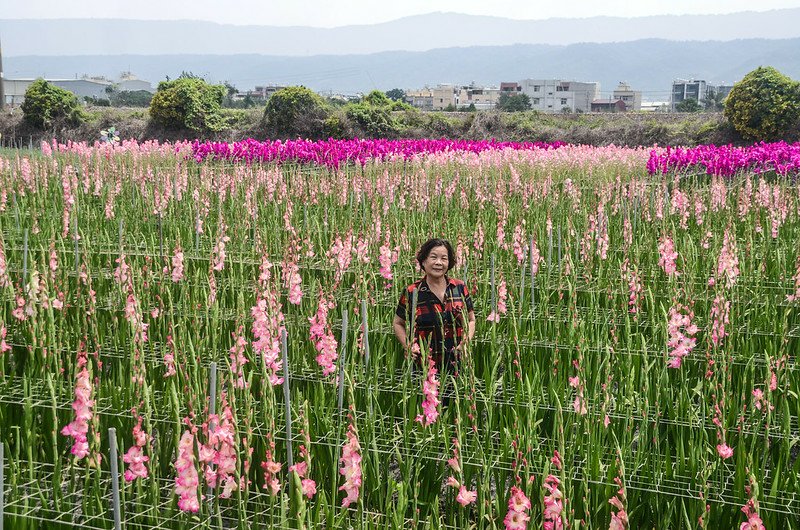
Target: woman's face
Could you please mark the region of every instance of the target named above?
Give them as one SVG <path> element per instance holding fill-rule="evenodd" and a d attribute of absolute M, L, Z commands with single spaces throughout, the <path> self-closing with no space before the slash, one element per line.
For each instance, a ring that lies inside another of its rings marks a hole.
<path fill-rule="evenodd" d="M 437 246 L 430 251 L 427 257 L 423 262 L 423 270 L 425 271 L 426 275 L 433 279 L 438 279 L 443 277 L 448 270 L 449 264 L 449 257 L 448 252 L 445 246 Z"/>

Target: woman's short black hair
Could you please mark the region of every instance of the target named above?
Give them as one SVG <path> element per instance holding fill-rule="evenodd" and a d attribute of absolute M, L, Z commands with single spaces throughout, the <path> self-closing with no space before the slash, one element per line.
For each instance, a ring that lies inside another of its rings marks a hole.
<path fill-rule="evenodd" d="M 457 263 L 455 253 L 449 241 L 441 238 L 431 238 L 424 243 L 420 248 L 417 254 L 417 260 L 421 268 L 424 270 L 423 263 L 428 257 L 433 248 L 444 246 L 448 253 L 448 271 L 455 267 Z"/>

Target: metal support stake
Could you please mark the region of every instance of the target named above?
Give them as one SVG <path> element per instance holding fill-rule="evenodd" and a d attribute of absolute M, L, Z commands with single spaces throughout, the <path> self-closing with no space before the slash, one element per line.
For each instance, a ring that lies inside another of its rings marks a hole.
<path fill-rule="evenodd" d="M 361 300 L 362 324 L 362 328 L 366 371 L 370 370 L 369 369 L 370 353 L 367 316 L 367 305 L 366 300 Z"/>
<path fill-rule="evenodd" d="M 281 330 L 281 344 L 284 373 L 283 387 L 285 404 L 286 426 L 287 454 L 287 465 L 290 469 L 293 465 L 292 438 L 292 421 L 290 401 L 290 381 L 287 350 L 287 341 L 286 332 L 285 328 Z"/>
<path fill-rule="evenodd" d="M 495 285 L 495 254 L 493 253 L 491 257 L 491 306 L 492 312 L 497 313 L 497 303 Z"/>
<path fill-rule="evenodd" d="M 80 275 L 80 270 L 79 247 L 78 230 L 77 209 L 76 205 L 75 214 L 73 217 L 74 233 L 74 252 L 76 272 L 76 276 L 79 277 Z"/>
<path fill-rule="evenodd" d="M 108 430 L 110 451 L 110 460 L 112 487 L 112 500 L 114 524 L 115 530 L 121 530 L 121 520 L 120 503 L 119 482 L 118 459 L 118 453 L 115 427 Z"/>
<path fill-rule="evenodd" d="M 521 314 L 523 306 L 525 297 L 525 275 L 527 255 L 523 260 L 520 272 L 520 285 L 519 304 L 519 308 Z"/>
<path fill-rule="evenodd" d="M 534 270 L 536 265 L 533 254 L 534 246 L 534 240 L 535 239 L 531 238 L 529 248 L 530 262 L 530 266 L 531 292 L 531 307 L 532 315 L 535 315 L 535 274 Z"/>
<path fill-rule="evenodd" d="M 2 438 L 0 438 L 0 530 L 3 530 L 4 510 L 4 469 L 5 465 L 4 454 L 4 443 L 2 442 Z"/>
<path fill-rule="evenodd" d="M 348 312 L 345 308 L 342 318 L 342 329 L 340 341 L 339 368 L 338 395 L 338 410 L 341 415 L 343 404 L 344 369 L 346 354 L 346 343 L 348 323 Z"/>
<path fill-rule="evenodd" d="M 548 276 L 550 276 L 552 268 L 553 239 L 552 229 L 548 231 L 548 249 L 547 268 L 547 272 Z"/>
<path fill-rule="evenodd" d="M 217 362 L 211 362 L 209 369 L 209 415 L 212 416 L 216 414 L 216 405 L 217 397 L 216 399 L 217 385 Z M 216 426 L 214 421 L 212 419 L 209 423 L 209 432 L 214 432 Z M 209 485 L 207 489 L 207 498 L 212 499 L 212 489 Z"/>

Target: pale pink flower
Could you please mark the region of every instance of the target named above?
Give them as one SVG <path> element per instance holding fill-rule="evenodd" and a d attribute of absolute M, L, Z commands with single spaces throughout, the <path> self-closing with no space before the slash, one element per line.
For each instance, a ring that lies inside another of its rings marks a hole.
<path fill-rule="evenodd" d="M 222 222 L 220 230 L 220 236 L 213 249 L 212 252 L 211 264 L 214 271 L 222 271 L 224 267 L 226 255 L 226 243 L 230 241 L 230 238 L 225 234 L 226 226 Z"/>
<path fill-rule="evenodd" d="M 270 438 L 266 452 L 266 457 L 265 461 L 261 462 L 261 467 L 264 471 L 264 484 L 263 488 L 268 489 L 272 495 L 277 495 L 282 488 L 277 476 L 281 469 L 282 463 L 274 461 L 273 454 L 275 446 L 274 442 Z"/>
<path fill-rule="evenodd" d="M 714 300 L 712 305 L 711 312 L 712 323 L 711 338 L 714 345 L 717 347 L 728 334 L 725 327 L 730 322 L 729 318 L 731 303 L 721 295 L 717 295 Z"/>
<path fill-rule="evenodd" d="M 718 260 L 717 271 L 717 275 L 725 279 L 727 287 L 733 286 L 740 273 L 738 265 L 738 260 L 735 236 L 731 234 L 729 229 L 725 231 L 723 245 Z"/>
<path fill-rule="evenodd" d="M 723 459 L 727 459 L 733 456 L 733 452 L 734 452 L 733 448 L 729 447 L 727 444 L 723 443 L 724 444 L 718 444 L 716 447 L 719 456 Z"/>
<path fill-rule="evenodd" d="M 247 341 L 241 333 L 242 331 L 241 326 L 237 333 L 233 333 L 234 344 L 229 350 L 229 356 L 231 364 L 231 371 L 234 378 L 235 376 L 235 386 L 238 388 L 244 388 L 247 386 L 243 370 L 244 365 L 249 361 L 245 355 L 245 349 L 247 345 Z"/>
<path fill-rule="evenodd" d="M 563 510 L 563 493 L 559 490 L 560 480 L 555 476 L 551 474 L 545 477 L 544 486 L 547 491 L 543 501 L 544 505 L 543 522 L 543 527 L 548 530 L 561 530 L 564 526 L 561 518 L 561 514 Z"/>
<path fill-rule="evenodd" d="M 456 497 L 456 501 L 464 507 L 468 506 L 470 504 L 474 503 L 477 498 L 477 494 L 476 490 L 469 490 L 464 486 L 462 484 Z"/>
<path fill-rule="evenodd" d="M 175 248 L 173 256 L 171 260 L 172 267 L 171 274 L 171 278 L 174 283 L 177 283 L 184 279 L 184 254 L 179 245 L 178 247 Z"/>
<path fill-rule="evenodd" d="M 12 347 L 6 342 L 7 333 L 7 329 L 4 323 L 0 327 L 0 354 L 11 351 Z"/>
<path fill-rule="evenodd" d="M 296 305 L 300 304 L 302 297 L 302 288 L 301 290 L 302 279 L 299 273 L 299 268 L 296 262 L 287 260 L 283 264 L 282 272 L 284 285 L 288 290 L 288 299 L 291 304 Z"/>
<path fill-rule="evenodd" d="M 77 375 L 74 392 L 75 398 L 72 407 L 75 413 L 74 420 L 61 430 L 61 434 L 72 437 L 73 441 L 71 452 L 78 460 L 85 458 L 90 452 L 87 434 L 93 415 L 92 409 L 95 403 L 92 398 L 93 390 L 91 376 L 87 367 L 88 361 L 86 352 L 78 351 L 78 366 L 80 370 Z"/>
<path fill-rule="evenodd" d="M 358 501 L 362 483 L 361 454 L 361 450 L 357 434 L 352 423 L 348 426 L 347 436 L 347 440 L 343 448 L 342 455 L 340 461 L 341 466 L 339 472 L 345 479 L 345 483 L 339 487 L 339 491 L 345 491 L 346 495 L 342 502 L 342 507 L 347 507 L 352 503 Z"/>
<path fill-rule="evenodd" d="M 141 447 L 135 445 L 130 447 L 123 457 L 123 461 L 130 466 L 124 473 L 124 478 L 127 483 L 135 480 L 138 478 L 147 478 L 148 472 L 145 464 L 149 461 L 149 457 L 144 455 Z"/>
<path fill-rule="evenodd" d="M 438 406 L 440 402 L 438 395 L 438 391 L 440 383 L 436 377 L 437 371 L 434 360 L 429 357 L 429 367 L 427 377 L 423 383 L 423 391 L 424 399 L 421 406 L 424 412 L 416 417 L 415 421 L 421 423 L 425 426 L 429 426 L 437 421 L 439 415 Z"/>
<path fill-rule="evenodd" d="M 176 486 L 175 493 L 179 496 L 178 505 L 180 510 L 194 513 L 199 511 L 198 487 L 199 483 L 199 479 L 197 470 L 195 466 L 194 443 L 194 435 L 188 430 L 183 432 L 178 448 L 178 455 L 175 464 L 177 474 L 176 479 Z"/>
<path fill-rule="evenodd" d="M 692 323 L 693 312 L 687 310 L 686 314 L 682 313 L 683 307 L 679 304 L 670 308 L 670 319 L 668 323 L 668 330 L 669 338 L 667 346 L 671 349 L 669 353 L 670 357 L 667 366 L 671 368 L 680 368 L 684 357 L 688 356 L 694 348 L 696 344 L 696 339 L 694 336 L 698 330 L 697 326 Z"/>
<path fill-rule="evenodd" d="M 504 519 L 504 523 L 506 530 L 525 530 L 530 519 L 528 512 L 531 508 L 531 503 L 527 496 L 518 488 L 515 486 L 511 488 L 511 493 L 508 504 L 508 511 Z"/>
<path fill-rule="evenodd" d="M 284 318 L 277 295 L 275 291 L 265 290 L 258 299 L 256 305 L 250 309 L 253 317 L 252 332 L 254 336 L 253 347 L 254 352 L 262 357 L 264 363 L 268 370 L 270 382 L 274 385 L 282 384 L 283 378 L 278 375 L 282 369 L 282 361 L 280 357 L 280 338 L 281 332 L 284 328 Z"/>
<path fill-rule="evenodd" d="M 388 245 L 388 241 L 379 248 L 379 261 L 380 267 L 379 271 L 382 277 L 388 280 L 393 279 L 393 274 L 391 269 L 393 264 L 397 262 L 399 254 L 399 250 L 396 246 L 393 250 Z"/>
<path fill-rule="evenodd" d="M 667 237 L 661 237 L 658 247 L 660 255 L 658 264 L 661 266 L 665 273 L 669 276 L 677 275 L 677 269 L 676 262 L 678 255 L 674 248 L 674 244 L 671 238 Z"/>
<path fill-rule="evenodd" d="M 310 499 L 317 493 L 316 487 L 316 482 L 311 479 L 302 479 L 301 484 L 302 491 L 305 496 Z"/>
<path fill-rule="evenodd" d="M 336 366 L 335 362 L 338 357 L 337 349 L 338 345 L 327 319 L 329 310 L 334 308 L 333 300 L 320 293 L 317 312 L 314 317 L 308 318 L 311 324 L 310 331 L 310 339 L 319 353 L 315 359 L 323 371 L 323 375 L 328 376 L 336 371 Z"/>
<path fill-rule="evenodd" d="M 743 512 L 747 518 L 746 522 L 741 523 L 740 530 L 766 530 L 762 520 L 757 513 L 757 501 L 751 497 L 742 509 Z"/>

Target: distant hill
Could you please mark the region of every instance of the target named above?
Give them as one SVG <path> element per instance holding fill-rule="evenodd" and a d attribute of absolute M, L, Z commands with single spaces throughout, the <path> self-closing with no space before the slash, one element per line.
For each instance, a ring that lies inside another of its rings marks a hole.
<path fill-rule="evenodd" d="M 315 90 L 351 93 L 373 89 L 414 88 L 446 82 L 497 85 L 502 81 L 515 81 L 530 77 L 600 81 L 603 93 L 611 92 L 620 80 L 628 81 L 635 89 L 644 91 L 644 100 L 668 101 L 672 79 L 682 77 L 702 78 L 712 83 L 733 83 L 758 65 L 772 65 L 794 79 L 800 79 L 800 38 L 777 40 L 755 39 L 724 42 L 679 42 L 651 39 L 631 42 L 558 46 L 544 45 L 525 45 L 439 49 L 425 52 L 390 52 L 362 55 L 295 57 L 255 55 L 157 55 L 25 56 L 4 58 L 5 73 L 8 78 L 42 76 L 70 78 L 85 73 L 100 74 L 115 78 L 121 71 L 128 70 L 155 84 L 167 76 L 176 77 L 185 70 L 217 82 L 227 80 L 242 90 L 267 83 L 288 84 L 303 84 Z"/>
<path fill-rule="evenodd" d="M 5 56 L 50 55 L 71 55 L 256 54 L 295 56 L 365 54 L 396 50 L 419 51 L 450 47 L 537 44 L 563 45 L 584 42 L 622 42 L 653 38 L 681 41 L 721 41 L 756 38 L 779 39 L 800 37 L 800 7 L 760 12 L 745 12 L 721 15 L 676 15 L 629 18 L 614 16 L 536 20 L 512 20 L 507 18 L 446 13 L 436 13 L 407 17 L 381 24 L 344 26 L 330 29 L 305 27 L 239 26 L 196 21 L 146 21 L 111 19 L 0 20 L 0 35 Z"/>

